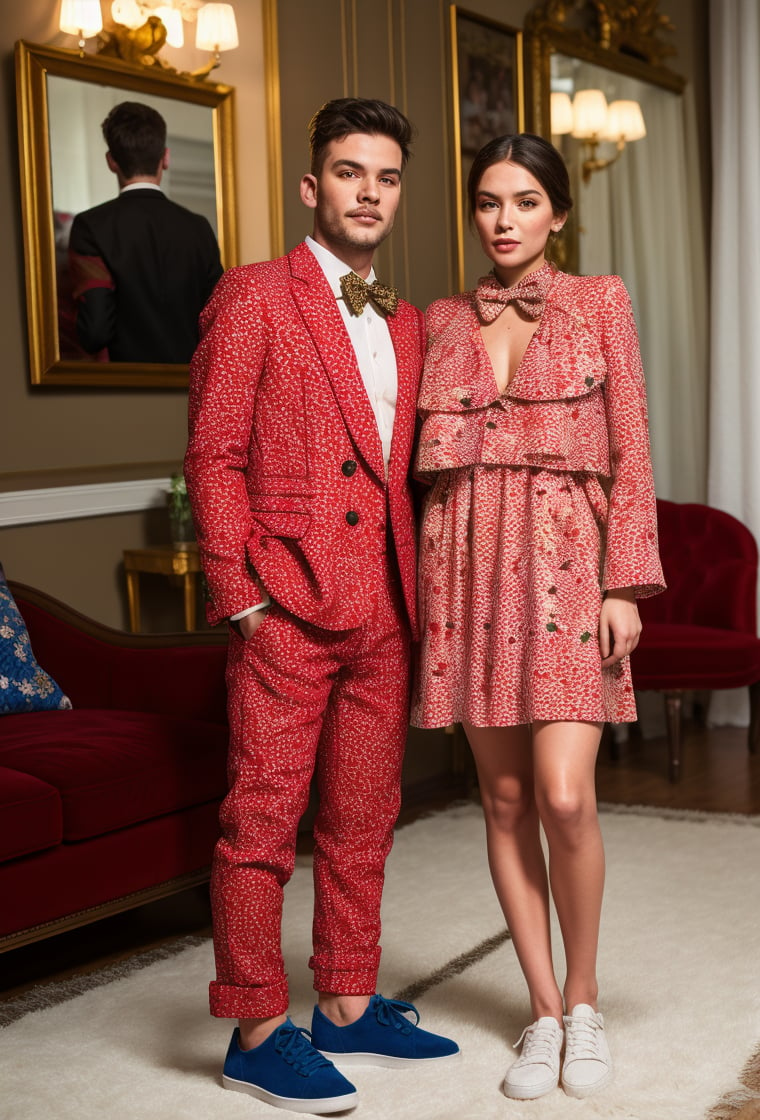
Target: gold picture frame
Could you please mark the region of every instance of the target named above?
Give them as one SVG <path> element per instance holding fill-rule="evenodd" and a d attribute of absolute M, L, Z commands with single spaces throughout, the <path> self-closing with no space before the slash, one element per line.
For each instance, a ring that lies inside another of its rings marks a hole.
<path fill-rule="evenodd" d="M 122 90 L 161 100 L 162 105 L 178 102 L 209 109 L 212 120 L 203 122 L 213 139 L 213 168 L 208 170 L 213 182 L 216 232 L 223 264 L 226 269 L 238 262 L 234 165 L 234 88 L 223 84 L 189 79 L 155 66 L 149 70 L 114 58 L 20 42 L 16 44 L 16 83 L 21 196 L 31 383 L 40 386 L 130 387 L 181 388 L 188 384 L 188 365 L 92 361 L 61 357 L 53 188 L 53 138 L 50 133 L 51 114 L 48 99 L 48 80 L 52 77 Z M 95 90 L 82 91 L 94 96 Z"/>
<path fill-rule="evenodd" d="M 460 291 L 477 278 L 472 275 L 479 249 L 464 238 L 468 222 L 466 184 L 473 156 L 488 141 L 500 135 L 523 131 L 525 114 L 523 67 L 523 35 L 520 29 L 502 24 L 451 4 L 450 17 L 451 64 L 454 132 L 455 242 L 457 254 L 457 279 Z"/>

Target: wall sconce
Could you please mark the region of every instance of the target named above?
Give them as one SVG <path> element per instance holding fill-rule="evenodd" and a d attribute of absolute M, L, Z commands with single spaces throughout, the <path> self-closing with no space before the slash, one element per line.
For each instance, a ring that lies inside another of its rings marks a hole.
<path fill-rule="evenodd" d="M 210 2 L 199 8 L 196 35 L 196 47 L 201 50 L 213 51 L 215 60 L 214 65 L 218 67 L 220 60 L 220 52 L 236 48 L 239 43 L 234 11 L 231 4 Z"/>
<path fill-rule="evenodd" d="M 198 0 L 113 0 L 110 11 L 115 26 L 107 33 L 108 43 L 100 45 L 100 51 L 116 55 L 128 61 L 147 65 L 155 62 L 157 51 L 165 44 L 181 48 L 184 44 L 183 20 L 197 22 L 195 45 L 198 49 L 213 52 L 208 64 L 186 76 L 197 78 L 204 77 L 220 64 L 220 52 L 239 46 L 234 10 L 230 3 L 203 2 Z M 100 0 L 61 0 L 60 31 L 79 35 L 80 56 L 84 53 L 84 40 L 98 34 L 102 29 Z M 158 63 L 167 69 L 173 69 L 158 58 Z M 140 44 L 145 40 L 145 46 L 141 55 Z"/>
<path fill-rule="evenodd" d="M 80 56 L 84 55 L 85 40 L 98 34 L 103 28 L 100 0 L 61 0 L 61 8 L 59 20 L 59 27 L 62 32 L 78 36 Z"/>
<path fill-rule="evenodd" d="M 584 158 L 582 164 L 582 179 L 587 184 L 593 172 L 607 168 L 619 158 L 627 143 L 646 137 L 646 129 L 641 109 L 637 101 L 629 100 L 618 100 L 608 103 L 602 90 L 587 89 L 577 91 L 572 101 L 566 92 L 551 92 L 551 130 L 554 135 L 570 134 L 574 138 L 582 141 L 584 146 Z M 597 158 L 597 146 L 605 140 L 616 144 L 616 154 L 608 159 Z"/>
<path fill-rule="evenodd" d="M 113 0 L 111 7 L 111 16 L 116 24 L 135 30 L 143 26 L 151 15 L 157 16 L 161 20 L 166 30 L 166 43 L 171 46 L 180 47 L 184 46 L 184 34 L 182 24 L 182 15 L 181 10 L 166 3 L 156 7 L 147 5 L 139 0 Z"/>

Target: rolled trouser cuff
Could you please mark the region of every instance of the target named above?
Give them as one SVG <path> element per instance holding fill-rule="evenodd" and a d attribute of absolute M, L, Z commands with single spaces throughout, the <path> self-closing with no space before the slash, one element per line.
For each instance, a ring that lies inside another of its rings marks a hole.
<path fill-rule="evenodd" d="M 366 964 L 361 967 L 343 968 L 321 964 L 312 957 L 308 965 L 314 971 L 314 989 L 320 993 L 346 995 L 372 995 L 376 993 L 379 962 L 379 951 L 375 964 Z"/>
<path fill-rule="evenodd" d="M 231 985 L 215 981 L 209 985 L 209 999 L 211 1015 L 216 1017 L 242 1019 L 249 1018 L 269 1018 L 286 1013 L 289 1005 L 289 995 L 287 981 L 283 980 L 273 985 L 255 987 Z"/>

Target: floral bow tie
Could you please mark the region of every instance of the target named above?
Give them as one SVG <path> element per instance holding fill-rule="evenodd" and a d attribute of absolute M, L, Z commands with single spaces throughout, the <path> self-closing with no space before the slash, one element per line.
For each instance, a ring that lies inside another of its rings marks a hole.
<path fill-rule="evenodd" d="M 397 311 L 399 296 L 397 289 L 381 283 L 376 280 L 369 284 L 357 274 L 352 271 L 340 278 L 340 284 L 343 297 L 351 313 L 357 316 L 361 314 L 368 300 L 385 314 L 392 315 Z"/>
<path fill-rule="evenodd" d="M 542 268 L 536 273 L 530 274 L 512 287 L 504 287 L 493 273 L 479 279 L 475 300 L 481 322 L 491 323 L 500 315 L 508 303 L 514 302 L 527 317 L 534 320 L 539 318 L 543 311 L 551 275 Z"/>

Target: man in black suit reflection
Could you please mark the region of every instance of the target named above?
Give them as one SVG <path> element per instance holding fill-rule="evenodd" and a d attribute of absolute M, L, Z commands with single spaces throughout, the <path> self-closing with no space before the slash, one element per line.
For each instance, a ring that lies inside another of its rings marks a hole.
<path fill-rule="evenodd" d="M 78 214 L 72 223 L 69 254 L 77 312 L 77 335 L 82 347 L 92 355 L 106 347 L 109 360 L 119 362 L 188 363 L 198 342 L 198 317 L 223 271 L 215 235 L 207 219 L 169 200 L 160 188 L 162 175 L 169 165 L 166 124 L 159 112 L 139 102 L 123 102 L 112 109 L 101 126 L 108 148 L 106 159 L 110 170 L 116 174 L 120 190 L 119 197 Z"/>

